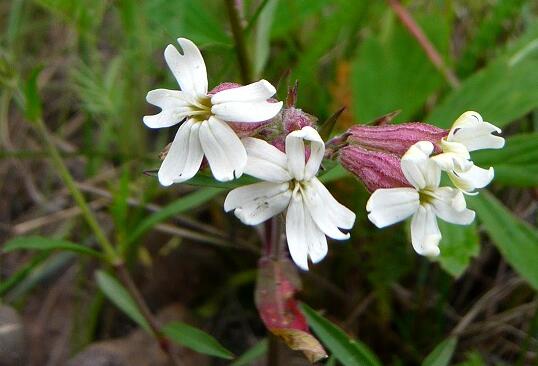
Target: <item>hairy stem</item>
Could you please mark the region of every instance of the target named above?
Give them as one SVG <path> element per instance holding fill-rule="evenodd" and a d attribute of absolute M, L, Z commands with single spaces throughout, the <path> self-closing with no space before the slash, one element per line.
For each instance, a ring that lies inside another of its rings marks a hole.
<path fill-rule="evenodd" d="M 435 47 L 430 41 L 426 35 L 419 26 L 405 7 L 401 5 L 400 0 L 387 0 L 389 5 L 398 17 L 401 22 L 408 31 L 417 41 L 432 63 L 441 73 L 449 84 L 454 88 L 459 87 L 460 81 L 452 70 L 444 63 L 443 59 Z"/>
<path fill-rule="evenodd" d="M 243 27 L 242 27 L 238 9 L 237 8 L 234 0 L 225 0 L 234 41 L 236 53 L 238 59 L 242 80 L 244 84 L 251 83 L 252 73 L 250 61 L 248 56 L 246 44 Z"/>

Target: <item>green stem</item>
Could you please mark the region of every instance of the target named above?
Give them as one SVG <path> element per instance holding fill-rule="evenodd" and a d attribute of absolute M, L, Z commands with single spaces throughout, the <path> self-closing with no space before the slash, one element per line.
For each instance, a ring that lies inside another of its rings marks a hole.
<path fill-rule="evenodd" d="M 236 52 L 240 68 L 241 76 L 243 83 L 247 84 L 252 82 L 251 77 L 252 74 L 250 62 L 247 51 L 243 28 L 241 24 L 239 13 L 234 0 L 225 0 L 229 16 L 230 23 L 234 40 Z"/>
<path fill-rule="evenodd" d="M 94 215 L 81 192 L 78 188 L 74 179 L 67 168 L 58 150 L 55 145 L 49 132 L 42 119 L 38 118 L 35 122 L 35 126 L 36 126 L 43 139 L 46 144 L 47 151 L 58 174 L 69 191 L 81 211 L 82 215 L 94 233 L 98 243 L 104 252 L 108 260 L 112 263 L 119 261 L 119 256 L 101 228 Z"/>

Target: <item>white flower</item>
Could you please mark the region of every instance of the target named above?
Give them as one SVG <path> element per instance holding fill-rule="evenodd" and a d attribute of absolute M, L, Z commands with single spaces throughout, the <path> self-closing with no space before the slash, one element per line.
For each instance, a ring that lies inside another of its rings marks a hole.
<path fill-rule="evenodd" d="M 316 177 L 324 155 L 325 148 L 324 143 L 316 130 L 311 127 L 305 127 L 286 136 L 286 154 L 263 140 L 252 138 L 243 139 L 248 155 L 248 160 L 245 173 L 265 181 L 234 189 L 227 196 L 224 205 L 226 212 L 234 210 L 235 215 L 246 225 L 256 225 L 286 210 L 286 233 L 289 250 L 292 258 L 297 265 L 304 270 L 308 270 L 308 256 L 314 264 L 321 261 L 327 253 L 327 244 L 326 235 L 334 239 L 341 240 L 349 238 L 349 234 L 338 229 L 349 229 L 353 226 L 355 214 L 337 201 Z M 310 143 L 310 155 L 307 162 L 305 156 L 305 142 Z"/>
<path fill-rule="evenodd" d="M 242 175 L 247 159 L 246 152 L 239 138 L 226 122 L 261 122 L 273 117 L 281 110 L 282 102 L 271 103 L 266 100 L 274 95 L 276 90 L 269 82 L 263 80 L 241 87 L 220 91 L 213 95 L 208 95 L 208 83 L 205 63 L 198 48 L 189 39 L 179 38 L 178 42 L 183 51 L 181 55 L 173 45 L 168 45 L 163 54 L 182 91 L 163 89 L 152 90 L 147 95 L 147 101 L 161 108 L 161 112 L 155 115 L 144 116 L 143 121 L 149 128 L 158 128 L 169 127 L 187 119 L 179 128 L 158 173 L 159 182 L 165 186 L 188 180 L 196 174 L 205 155 L 215 179 L 222 181 L 231 180 Z"/>
<path fill-rule="evenodd" d="M 448 172 L 449 177 L 456 187 L 460 189 L 465 193 L 472 194 L 475 189 L 484 187 L 490 183 L 494 176 L 494 171 L 492 167 L 485 169 L 475 166 L 470 159 L 470 151 L 489 148 L 496 149 L 504 147 L 504 138 L 492 134 L 492 132 L 500 133 L 501 130 L 488 122 L 484 122 L 481 116 L 477 112 L 469 111 L 461 115 L 454 123 L 447 137 L 441 140 L 441 147 L 444 152 L 431 158 L 439 165 L 439 167 L 443 170 Z"/>
<path fill-rule="evenodd" d="M 439 187 L 441 174 L 440 168 L 429 157 L 433 151 L 433 143 L 425 141 L 420 141 L 412 146 L 401 159 L 401 168 L 406 178 L 413 187 L 381 189 L 376 190 L 369 199 L 366 207 L 370 221 L 380 228 L 396 223 L 412 216 L 411 225 L 411 241 L 416 252 L 421 255 L 435 256 L 439 254 L 438 246 L 441 239 L 441 235 L 437 222 L 437 217 L 454 224 L 467 225 L 474 220 L 475 212 L 466 208 L 466 204 L 464 196 L 460 190 L 450 187 Z"/>

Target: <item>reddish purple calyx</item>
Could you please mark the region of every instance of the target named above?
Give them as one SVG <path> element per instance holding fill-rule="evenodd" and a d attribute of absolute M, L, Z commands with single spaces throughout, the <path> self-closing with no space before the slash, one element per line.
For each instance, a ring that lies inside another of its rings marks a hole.
<path fill-rule="evenodd" d="M 348 131 L 349 135 L 347 142 L 351 145 L 357 145 L 369 150 L 380 151 L 401 156 L 414 144 L 419 141 L 429 141 L 433 143 L 435 147 L 435 153 L 440 153 L 441 150 L 439 146 L 440 140 L 448 135 L 448 131 L 425 123 L 417 122 L 404 123 L 406 124 L 374 126 L 359 125 L 351 127 Z"/>
<path fill-rule="evenodd" d="M 371 192 L 381 188 L 409 187 L 411 186 L 403 174 L 400 163 L 400 158 L 394 154 L 376 151 L 370 151 L 358 146 L 349 145 L 341 149 L 339 155 L 339 160 L 343 167 L 357 177 L 366 187 Z"/>

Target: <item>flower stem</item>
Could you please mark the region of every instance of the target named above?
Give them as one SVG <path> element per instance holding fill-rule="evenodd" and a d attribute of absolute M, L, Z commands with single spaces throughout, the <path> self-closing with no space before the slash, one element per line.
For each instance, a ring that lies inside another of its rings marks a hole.
<path fill-rule="evenodd" d="M 444 63 L 443 59 L 437 50 L 417 23 L 416 23 L 411 15 L 405 7 L 401 4 L 399 0 L 387 0 L 389 5 L 396 14 L 404 26 L 409 32 L 414 37 L 425 52 L 427 56 L 435 67 L 439 70 L 449 84 L 454 88 L 459 87 L 460 81 L 452 70 Z"/>
<path fill-rule="evenodd" d="M 95 216 L 81 192 L 78 188 L 74 179 L 67 168 L 58 150 L 55 145 L 49 132 L 44 122 L 41 118 L 37 118 L 34 123 L 45 143 L 47 151 L 58 174 L 69 191 L 81 211 L 82 215 L 93 232 L 106 257 L 109 262 L 113 263 L 119 261 L 119 256 L 101 228 Z"/>
<path fill-rule="evenodd" d="M 242 27 L 238 9 L 237 8 L 234 0 L 225 0 L 226 5 L 228 12 L 233 38 L 234 38 L 235 48 L 239 64 L 242 80 L 244 84 L 252 83 L 252 73 L 250 61 L 248 56 L 243 26 Z"/>

